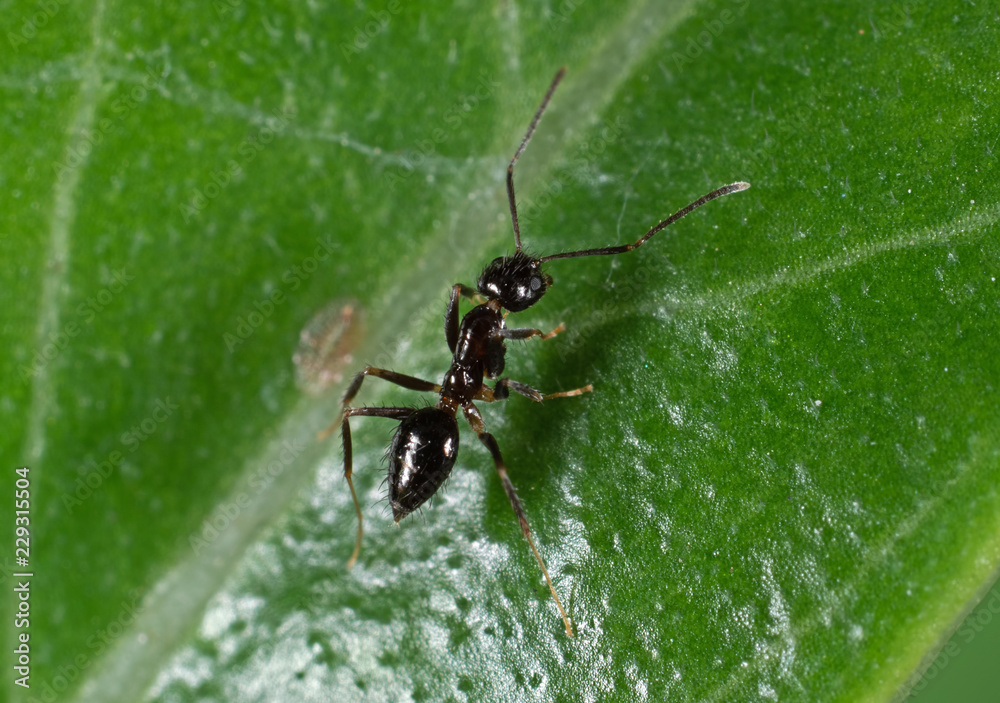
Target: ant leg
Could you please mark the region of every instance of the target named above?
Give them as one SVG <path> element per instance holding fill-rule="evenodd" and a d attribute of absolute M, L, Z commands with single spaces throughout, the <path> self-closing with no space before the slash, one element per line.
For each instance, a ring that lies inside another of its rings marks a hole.
<path fill-rule="evenodd" d="M 346 409 L 359 391 L 366 376 L 375 376 L 391 382 L 408 389 L 418 391 L 440 392 L 440 385 L 411 376 L 384 369 L 369 366 L 365 366 L 354 378 L 341 400 L 341 410 L 336 420 L 328 427 L 317 435 L 317 439 L 321 441 L 331 434 L 342 418 Z"/>
<path fill-rule="evenodd" d="M 568 617 L 557 594 L 544 562 L 534 542 L 531 530 L 526 517 L 515 490 L 508 476 L 506 467 L 498 445 L 494 436 L 485 431 L 482 417 L 474 405 L 470 403 L 462 407 L 466 418 L 480 440 L 489 450 L 493 458 L 498 474 L 518 520 L 523 534 L 526 538 L 541 568 L 554 600 L 563 619 L 567 635 L 573 638 L 573 631 Z"/>
<path fill-rule="evenodd" d="M 454 285 L 451 292 L 449 301 L 446 309 L 445 322 L 445 329 L 446 337 L 450 350 L 454 354 L 458 340 L 459 330 L 458 301 L 460 295 L 473 300 L 477 298 L 481 297 L 477 290 L 459 283 Z"/>
<path fill-rule="evenodd" d="M 365 377 L 370 375 L 378 377 L 410 390 L 440 392 L 440 385 L 415 377 L 380 368 L 365 366 L 355 377 L 342 398 L 342 405 L 347 406 L 359 391 Z"/>
<path fill-rule="evenodd" d="M 478 394 L 475 399 L 490 402 L 506 399 L 509 395 L 510 390 L 536 402 L 540 402 L 551 399 L 577 396 L 594 390 L 591 383 L 583 387 L 567 391 L 545 394 L 525 384 L 506 378 L 501 378 L 492 390 L 484 385 L 481 398 Z"/>
<path fill-rule="evenodd" d="M 498 332 L 499 336 L 505 339 L 516 340 L 523 340 L 538 336 L 545 340 L 552 338 L 565 330 L 565 324 L 561 323 L 549 333 L 544 333 L 540 330 L 535 328 L 506 328 L 502 329 Z"/>
<path fill-rule="evenodd" d="M 344 464 L 344 476 L 348 483 L 358 518 L 358 532 L 354 550 L 347 564 L 347 569 L 351 569 L 359 556 L 363 532 L 363 520 L 361 508 L 352 481 L 353 468 L 352 463 L 352 443 L 349 422 L 349 418 L 353 416 L 361 416 L 384 417 L 400 420 L 404 419 L 414 411 L 410 408 L 390 407 L 364 407 L 347 409 L 343 412 L 342 429 Z"/>

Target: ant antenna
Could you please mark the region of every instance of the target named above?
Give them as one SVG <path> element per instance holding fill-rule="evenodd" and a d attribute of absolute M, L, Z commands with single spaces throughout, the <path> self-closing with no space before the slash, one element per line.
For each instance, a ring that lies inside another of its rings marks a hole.
<path fill-rule="evenodd" d="M 566 67 L 561 67 L 555 76 L 522 141 L 507 169 L 507 189 L 514 233 L 515 237 L 516 251 L 520 252 L 522 250 L 513 181 L 513 172 L 514 166 L 523 152 L 552 96 L 566 72 Z"/>
<path fill-rule="evenodd" d="M 750 184 L 746 182 L 736 182 L 717 189 L 701 197 L 654 226 L 639 239 L 635 243 L 616 246 L 583 250 L 556 254 L 543 257 L 537 260 L 541 263 L 557 259 L 581 257 L 595 255 L 610 255 L 624 253 L 638 248 L 658 232 L 680 219 L 694 210 L 717 198 L 750 188 Z"/>

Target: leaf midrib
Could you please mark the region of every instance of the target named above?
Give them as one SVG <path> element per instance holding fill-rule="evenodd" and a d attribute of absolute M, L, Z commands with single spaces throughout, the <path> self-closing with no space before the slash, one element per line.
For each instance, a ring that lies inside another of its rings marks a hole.
<path fill-rule="evenodd" d="M 313 479 L 318 465 L 340 453 L 335 443 L 315 443 L 315 435 L 336 412 L 338 389 L 333 389 L 321 400 L 305 397 L 286 414 L 271 439 L 263 442 L 257 455 L 249 460 L 229 498 L 245 492 L 252 496 L 251 503 L 218 538 L 196 556 L 176 565 L 147 595 L 133 624 L 77 690 L 76 701 L 132 701 L 140 699 L 162 666 L 195 627 L 206 606 L 261 531 L 274 522 Z M 594 50 L 590 66 L 571 68 L 570 78 L 560 92 L 559 102 L 567 107 L 546 114 L 546 130 L 555 135 L 569 135 L 571 139 L 536 143 L 518 174 L 520 192 L 530 192 L 531 182 L 553 169 L 566 144 L 585 135 L 592 116 L 601 114 L 633 69 L 660 37 L 675 28 L 695 3 L 688 1 L 669 7 L 651 0 L 633 7 L 618 26 Z M 492 200 L 471 202 L 455 194 L 451 206 L 456 215 L 440 234 L 429 236 L 422 256 L 384 294 L 369 318 L 380 322 L 369 326 L 369 335 L 354 355 L 357 359 L 387 347 L 407 321 L 417 317 L 428 303 L 439 306 L 441 277 L 458 280 L 468 275 L 469 264 L 500 236 L 494 213 L 506 211 L 506 197 L 501 185 L 502 174 L 481 172 L 469 189 L 496 192 Z M 286 442 L 297 442 L 306 449 L 275 480 L 265 492 L 256 494 L 248 489 L 249 478 L 279 459 Z M 460 238 L 461 248 L 453 247 L 450 232 L 496 232 L 490 236 Z M 514 142 L 508 134 L 497 135 L 494 152 L 506 153 Z"/>

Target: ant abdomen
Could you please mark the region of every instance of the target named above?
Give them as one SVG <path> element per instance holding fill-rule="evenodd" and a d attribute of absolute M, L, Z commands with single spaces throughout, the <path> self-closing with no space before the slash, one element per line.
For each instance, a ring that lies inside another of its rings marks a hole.
<path fill-rule="evenodd" d="M 400 423 L 389 450 L 389 497 L 394 519 L 397 523 L 404 517 L 421 505 L 438 490 L 450 474 L 457 456 L 459 444 L 458 426 L 454 415 L 435 407 L 426 407 L 413 412 Z"/>

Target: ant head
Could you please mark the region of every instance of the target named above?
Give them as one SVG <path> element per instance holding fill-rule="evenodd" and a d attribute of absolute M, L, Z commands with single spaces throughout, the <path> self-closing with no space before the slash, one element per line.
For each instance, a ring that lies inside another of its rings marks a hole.
<path fill-rule="evenodd" d="M 520 312 L 538 302 L 552 283 L 552 278 L 541 270 L 541 261 L 532 258 L 518 250 L 513 255 L 494 259 L 480 274 L 477 284 L 478 291 L 487 298 L 497 300 L 502 307 L 512 312 Z"/>

